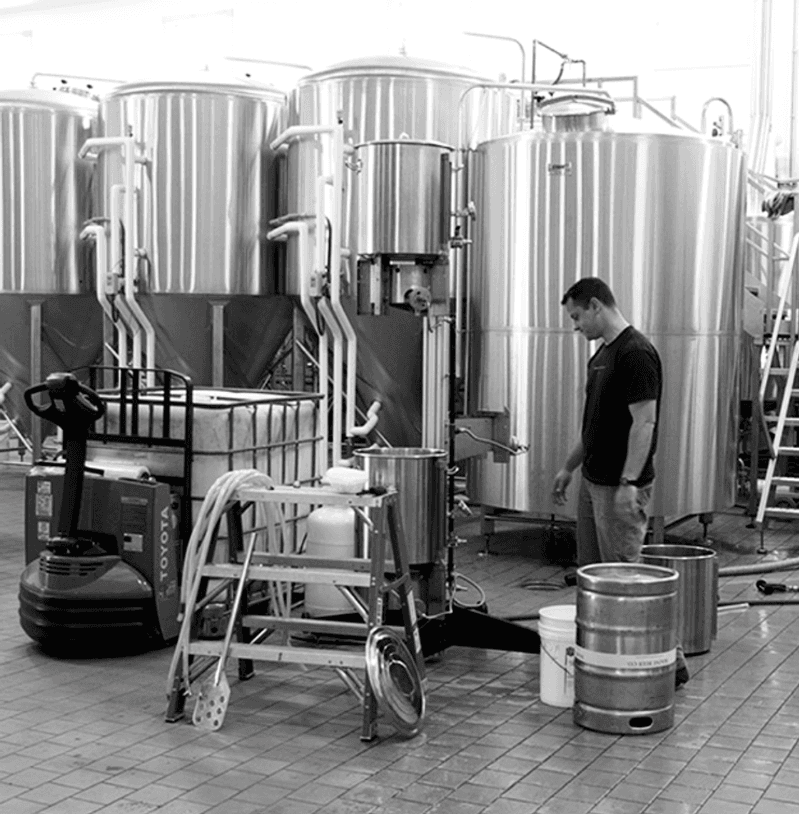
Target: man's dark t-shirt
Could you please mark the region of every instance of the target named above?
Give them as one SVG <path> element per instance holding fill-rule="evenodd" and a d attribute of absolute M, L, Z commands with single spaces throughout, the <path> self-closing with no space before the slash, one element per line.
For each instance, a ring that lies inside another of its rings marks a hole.
<path fill-rule="evenodd" d="M 588 362 L 588 373 L 583 421 L 582 440 L 584 453 L 582 473 L 589 481 L 601 485 L 618 485 L 627 455 L 629 433 L 632 423 L 629 404 L 656 399 L 658 419 L 662 386 L 662 371 L 660 359 L 654 347 L 645 336 L 629 325 L 612 343 L 601 346 Z M 635 485 L 644 487 L 654 479 L 653 459 L 657 438 L 657 418 L 650 451 Z"/>

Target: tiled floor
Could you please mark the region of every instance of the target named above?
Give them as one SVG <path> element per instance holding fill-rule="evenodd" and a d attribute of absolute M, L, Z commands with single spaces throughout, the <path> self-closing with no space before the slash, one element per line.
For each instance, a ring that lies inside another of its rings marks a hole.
<path fill-rule="evenodd" d="M 38 651 L 18 626 L 16 592 L 22 564 L 22 472 L 15 470 L 0 473 L 0 814 L 150 814 L 267 814 L 481 814 L 635 814 L 646 812 L 669 814 L 799 814 L 799 608 L 769 605 L 721 612 L 718 637 L 709 653 L 689 658 L 692 680 L 677 692 L 675 727 L 653 735 L 616 736 L 584 730 L 573 723 L 571 711 L 545 706 L 539 700 L 538 656 L 453 647 L 428 665 L 428 713 L 423 734 L 405 741 L 382 719 L 376 742 L 361 744 L 359 705 L 331 670 L 259 664 L 255 679 L 239 685 L 231 669 L 232 699 L 223 728 L 211 734 L 186 723 L 164 723 L 169 649 L 132 657 L 89 660 L 57 660 Z M 532 579 L 562 584 L 563 569 L 530 556 L 541 547 L 523 542 L 517 528 L 500 526 L 485 557 L 482 538 L 474 536 L 456 552 L 457 569 L 483 586 L 492 615 L 525 615 L 545 605 L 574 601 L 574 589 L 529 590 L 521 584 Z M 717 517 L 709 532 L 723 565 L 757 561 L 758 539 L 739 510 Z M 799 528 L 783 523 L 768 534 L 769 561 L 799 554 Z M 722 601 L 758 599 L 753 576 L 721 579 Z M 677 538 L 696 539 L 702 528 L 692 520 L 671 532 Z M 798 582 L 797 571 L 768 575 L 769 581 Z M 478 527 L 472 522 L 461 533 L 475 535 Z"/>

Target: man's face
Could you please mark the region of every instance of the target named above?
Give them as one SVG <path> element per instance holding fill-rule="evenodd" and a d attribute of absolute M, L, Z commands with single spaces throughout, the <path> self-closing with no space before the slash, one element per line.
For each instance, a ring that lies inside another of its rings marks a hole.
<path fill-rule="evenodd" d="M 577 304 L 570 298 L 565 302 L 565 307 L 572 321 L 575 330 L 581 333 L 589 340 L 594 340 L 600 338 L 602 334 L 600 322 L 600 309 L 597 302 L 593 299 L 589 301 L 588 306 L 585 308 Z"/>

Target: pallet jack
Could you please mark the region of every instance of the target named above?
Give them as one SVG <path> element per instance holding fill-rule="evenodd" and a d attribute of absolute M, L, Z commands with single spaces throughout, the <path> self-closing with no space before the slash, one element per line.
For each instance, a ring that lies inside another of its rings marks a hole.
<path fill-rule="evenodd" d="M 167 483 L 105 477 L 103 470 L 86 466 L 87 444 L 92 426 L 107 413 L 105 402 L 96 391 L 80 382 L 73 373 L 54 373 L 24 393 L 26 405 L 37 416 L 61 427 L 66 461 L 64 468 L 49 462 L 37 462 L 26 479 L 26 565 L 19 588 L 21 626 L 28 636 L 47 650 L 75 654 L 90 650 L 94 655 L 144 649 L 176 639 L 178 631 L 179 522 L 175 498 Z M 50 405 L 38 406 L 33 396 L 46 392 Z"/>

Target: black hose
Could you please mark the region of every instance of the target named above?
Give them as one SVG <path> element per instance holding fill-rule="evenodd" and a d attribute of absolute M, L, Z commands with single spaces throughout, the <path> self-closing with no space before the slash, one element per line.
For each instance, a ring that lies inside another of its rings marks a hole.
<path fill-rule="evenodd" d="M 521 621 L 536 621 L 540 619 L 540 615 L 537 611 L 533 613 L 524 615 L 518 615 L 506 617 L 501 617 L 502 621 L 514 622 Z"/>

